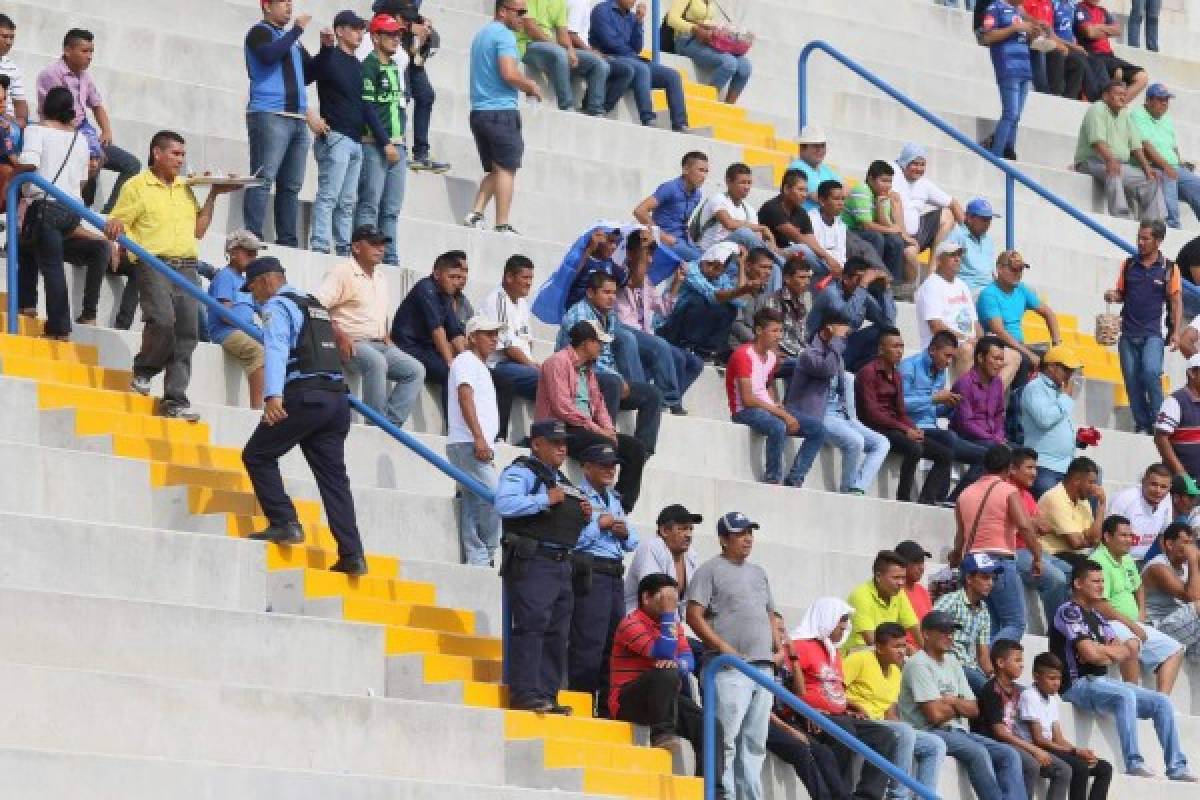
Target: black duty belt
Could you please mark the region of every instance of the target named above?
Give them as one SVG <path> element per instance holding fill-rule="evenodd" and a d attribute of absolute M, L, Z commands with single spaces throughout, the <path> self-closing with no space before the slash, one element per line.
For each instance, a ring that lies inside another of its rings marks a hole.
<path fill-rule="evenodd" d="M 608 559 L 596 557 L 594 558 L 592 567 L 594 572 L 619 578 L 623 577 L 624 573 L 624 563 L 619 559 Z"/>

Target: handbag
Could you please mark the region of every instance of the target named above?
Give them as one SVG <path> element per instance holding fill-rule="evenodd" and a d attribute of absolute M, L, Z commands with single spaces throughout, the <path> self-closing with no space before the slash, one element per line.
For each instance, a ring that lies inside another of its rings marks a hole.
<path fill-rule="evenodd" d="M 64 234 L 70 233 L 82 222 L 81 216 L 64 205 L 55 201 L 48 195 L 44 193 L 32 200 L 26 210 L 21 230 L 21 239 L 26 242 L 35 242 L 43 228 L 48 227 Z M 69 161 L 80 133 L 76 131 L 63 161 L 51 182 L 56 183 Z"/>
<path fill-rule="evenodd" d="M 1096 314 L 1095 321 L 1094 337 L 1101 346 L 1115 346 L 1118 341 L 1121 328 L 1121 316 L 1111 312 L 1111 305 L 1106 303 L 1106 311 Z"/>
<path fill-rule="evenodd" d="M 961 571 L 957 568 L 945 567 L 934 576 L 930 583 L 930 592 L 931 598 L 934 602 L 942 596 L 956 590 L 961 584 Z M 969 534 L 964 543 L 961 556 L 965 558 L 973 544 L 987 502 L 992 492 L 1004 480 L 997 478 L 987 489 L 984 493 L 970 530 Z"/>
<path fill-rule="evenodd" d="M 732 19 L 717 0 L 710 0 L 711 4 L 715 7 L 725 19 L 728 24 L 717 28 L 709 40 L 709 46 L 718 52 L 741 56 L 746 54 L 750 49 L 754 41 L 754 34 L 732 27 Z"/>

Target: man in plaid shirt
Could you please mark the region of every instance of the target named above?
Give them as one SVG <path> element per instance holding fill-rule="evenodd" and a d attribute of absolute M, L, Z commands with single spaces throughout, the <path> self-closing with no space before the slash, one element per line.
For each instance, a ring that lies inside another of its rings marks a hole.
<path fill-rule="evenodd" d="M 995 558 L 986 553 L 973 553 L 964 558 L 960 567 L 963 578 L 963 588 L 943 596 L 935 603 L 934 608 L 950 615 L 959 625 L 953 636 L 953 654 L 961 664 L 972 691 L 977 694 L 993 672 L 989 651 L 991 636 L 991 620 L 983 599 L 992 591 L 995 576 L 1002 568 Z"/>

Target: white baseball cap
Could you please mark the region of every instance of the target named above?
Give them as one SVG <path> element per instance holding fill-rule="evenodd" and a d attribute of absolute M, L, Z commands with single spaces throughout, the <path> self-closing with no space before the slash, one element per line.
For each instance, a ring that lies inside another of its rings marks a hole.
<path fill-rule="evenodd" d="M 506 329 L 506 325 L 483 314 L 477 314 L 468 320 L 466 327 L 466 334 L 469 335 L 476 332 L 483 331 L 502 331 Z"/>
<path fill-rule="evenodd" d="M 737 243 L 726 240 L 714 244 L 705 251 L 700 258 L 700 262 L 718 262 L 723 264 L 740 252 Z"/>

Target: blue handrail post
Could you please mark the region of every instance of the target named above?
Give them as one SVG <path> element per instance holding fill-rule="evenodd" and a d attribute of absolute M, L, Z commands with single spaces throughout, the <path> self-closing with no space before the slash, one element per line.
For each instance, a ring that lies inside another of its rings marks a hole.
<path fill-rule="evenodd" d="M 651 27 L 652 61 L 655 64 L 659 64 L 661 51 L 660 30 L 661 21 L 660 17 L 661 9 L 660 4 L 661 0 L 651 0 Z"/>
<path fill-rule="evenodd" d="M 1016 248 L 1015 228 L 1015 194 L 1016 190 L 1015 181 L 1012 175 L 1006 175 L 1006 217 L 1005 221 L 1006 235 L 1006 249 L 1012 250 Z"/>
<path fill-rule="evenodd" d="M 18 296 L 16 280 L 17 271 L 17 252 L 19 236 L 17 221 L 17 213 L 20 187 L 23 183 L 18 176 L 10 182 L 7 191 L 7 205 L 8 213 L 7 242 L 6 251 L 8 260 L 7 281 L 7 329 L 9 333 L 14 335 L 18 333 Z"/>

